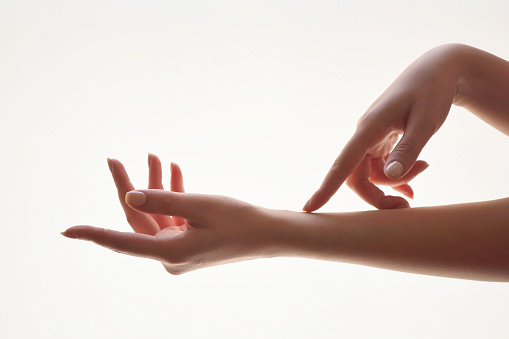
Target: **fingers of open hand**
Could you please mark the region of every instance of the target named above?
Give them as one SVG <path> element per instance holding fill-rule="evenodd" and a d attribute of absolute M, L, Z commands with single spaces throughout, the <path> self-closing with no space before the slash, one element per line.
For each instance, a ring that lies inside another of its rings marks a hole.
<path fill-rule="evenodd" d="M 162 242 L 155 237 L 150 235 L 134 233 L 121 232 L 89 226 L 73 226 L 61 234 L 67 237 L 90 241 L 109 249 L 121 253 L 141 257 L 159 260 L 162 260 L 164 254 Z"/>
<path fill-rule="evenodd" d="M 126 202 L 133 208 L 144 213 L 170 215 L 180 217 L 190 221 L 200 223 L 206 218 L 206 213 L 211 207 L 207 200 L 206 195 L 183 193 L 160 190 L 155 190 L 147 189 L 145 190 L 138 190 L 130 192 L 126 195 Z"/>
<path fill-rule="evenodd" d="M 149 154 L 148 157 L 149 175 L 149 179 L 148 188 L 151 189 L 163 189 L 162 178 L 162 168 L 160 159 L 155 155 L 153 154 Z"/>
<path fill-rule="evenodd" d="M 149 215 L 137 211 L 131 208 L 125 201 L 125 197 L 128 192 L 134 190 L 126 171 L 124 167 L 120 161 L 115 159 L 108 159 L 108 164 L 117 189 L 119 200 L 129 223 L 135 232 L 152 235 L 156 233 L 160 230 L 159 226 L 155 220 Z"/>
<path fill-rule="evenodd" d="M 148 154 L 149 177 L 148 188 L 151 189 L 158 189 L 163 190 L 162 177 L 162 168 L 160 159 L 154 154 Z M 175 225 L 171 217 L 169 216 L 157 214 L 153 214 L 152 217 L 157 223 L 160 229 L 163 229 L 169 226 Z"/>
<path fill-rule="evenodd" d="M 408 203 L 404 198 L 392 196 L 386 196 L 385 193 L 376 186 L 370 181 L 371 165 L 371 157 L 365 157 L 360 164 L 348 178 L 346 182 L 349 187 L 366 202 L 379 209 L 388 209 L 409 207 Z"/>
<path fill-rule="evenodd" d="M 177 164 L 172 162 L 171 165 L 171 191 L 176 192 L 183 193 L 185 192 L 184 187 L 182 170 L 181 169 Z M 180 225 L 184 225 L 185 221 L 186 220 L 182 218 L 174 215 L 173 220 L 174 224 L 180 226 Z"/>

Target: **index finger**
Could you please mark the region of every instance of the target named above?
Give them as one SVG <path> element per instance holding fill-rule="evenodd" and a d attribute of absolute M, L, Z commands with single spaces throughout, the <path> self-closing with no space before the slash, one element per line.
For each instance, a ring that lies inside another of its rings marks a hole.
<path fill-rule="evenodd" d="M 152 217 L 146 214 L 140 212 L 133 209 L 125 203 L 125 197 L 128 192 L 134 190 L 134 188 L 124 167 L 120 161 L 115 159 L 108 159 L 108 164 L 117 190 L 120 203 L 125 213 L 127 220 L 135 232 L 152 235 L 161 230 L 158 225 Z"/>
<path fill-rule="evenodd" d="M 365 157 L 375 137 L 375 133 L 370 133 L 368 129 L 364 128 L 357 130 L 342 150 L 330 169 L 321 185 L 304 206 L 303 211 L 310 212 L 317 210 L 330 200 L 330 199 L 337 191 L 348 177 L 360 164 Z"/>
<path fill-rule="evenodd" d="M 218 206 L 216 196 L 211 196 L 202 194 L 186 193 L 182 193 L 162 190 L 146 189 L 128 192 L 126 196 L 126 201 L 132 208 L 144 213 L 169 215 L 183 218 L 191 222 L 201 223 L 203 221 L 207 221 L 211 212 L 217 212 Z"/>

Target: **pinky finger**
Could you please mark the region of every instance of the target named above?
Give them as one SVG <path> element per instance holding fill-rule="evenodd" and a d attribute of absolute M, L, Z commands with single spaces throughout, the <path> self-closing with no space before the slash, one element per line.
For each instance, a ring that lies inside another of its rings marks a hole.
<path fill-rule="evenodd" d="M 89 226 L 73 226 L 61 234 L 69 238 L 71 238 L 90 241 L 96 244 L 119 253 L 140 257 L 161 260 L 162 254 L 162 248 L 161 244 L 156 237 L 144 234 L 125 232 L 121 232 Z"/>

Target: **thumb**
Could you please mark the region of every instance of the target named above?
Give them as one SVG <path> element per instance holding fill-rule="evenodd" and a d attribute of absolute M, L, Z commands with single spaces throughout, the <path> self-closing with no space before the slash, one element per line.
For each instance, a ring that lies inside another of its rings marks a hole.
<path fill-rule="evenodd" d="M 207 203 L 206 195 L 174 192 L 157 189 L 144 189 L 127 192 L 125 199 L 127 204 L 134 209 L 145 213 L 156 214 L 161 214 L 175 216 L 199 222 L 202 218 L 207 208 L 210 208 L 210 203 Z"/>
<path fill-rule="evenodd" d="M 385 163 L 384 171 L 387 176 L 392 179 L 398 179 L 402 177 L 410 171 L 414 165 L 420 153 L 433 134 L 434 130 L 430 132 L 414 123 L 413 126 L 409 125 L 401 139 L 390 154 Z"/>

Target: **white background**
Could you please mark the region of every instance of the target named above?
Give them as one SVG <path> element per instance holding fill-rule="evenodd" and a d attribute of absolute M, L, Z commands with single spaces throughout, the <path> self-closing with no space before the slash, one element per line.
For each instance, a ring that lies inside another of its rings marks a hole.
<path fill-rule="evenodd" d="M 330 165 L 352 133 L 359 116 L 408 64 L 432 47 L 449 42 L 467 43 L 509 60 L 509 1 L 496 1 L 152 1 L 0 1 L 0 9 L 0 311 L 0 338 L 374 338 L 504 338 L 508 337 L 509 285 L 420 276 L 343 264 L 297 259 L 258 260 L 207 269 L 180 276 L 170 276 L 156 262 L 123 256 L 88 243 L 66 239 L 58 233 L 77 223 L 128 231 L 106 163 L 107 156 L 123 160 L 136 188 L 146 187 L 148 151 L 160 155 L 167 175 L 171 160 L 182 165 L 187 191 L 228 195 L 269 208 L 299 210 L 321 182 Z M 509 139 L 464 110 L 454 107 L 442 129 L 435 135 L 421 155 L 431 166 L 413 182 L 416 196 L 411 206 L 441 205 L 506 197 L 509 184 Z M 322 211 L 347 211 L 372 209 L 344 187 Z"/>

